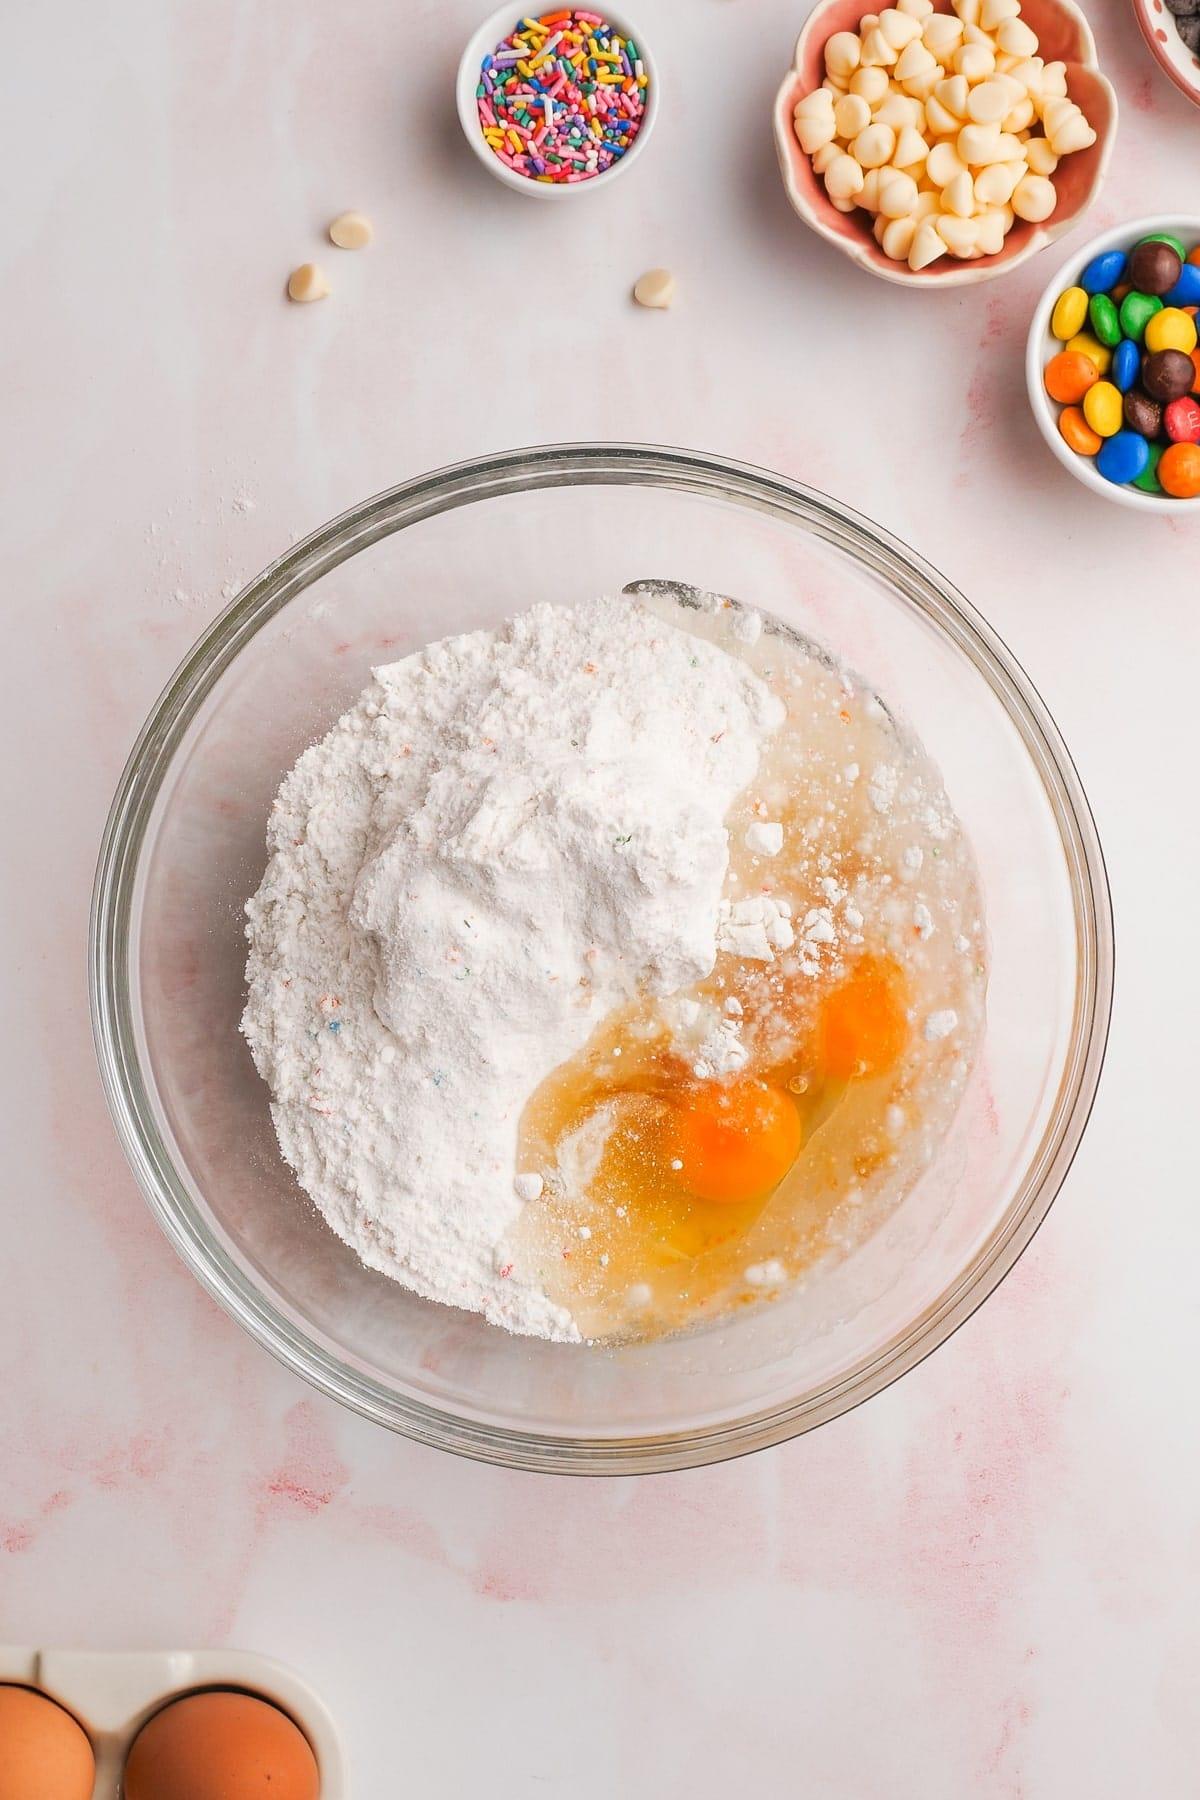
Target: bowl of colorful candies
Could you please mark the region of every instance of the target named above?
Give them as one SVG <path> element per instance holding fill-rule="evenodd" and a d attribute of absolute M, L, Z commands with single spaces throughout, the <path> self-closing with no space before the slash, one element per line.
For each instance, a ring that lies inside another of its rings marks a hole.
<path fill-rule="evenodd" d="M 1196 322 L 1200 301 L 1200 217 L 1167 216 L 1137 220 L 1109 231 L 1077 251 L 1049 285 L 1034 314 L 1027 343 L 1026 378 L 1033 413 L 1050 448 L 1068 470 L 1097 493 L 1142 510 L 1200 514 L 1200 352 Z"/>
<path fill-rule="evenodd" d="M 610 185 L 631 164 L 647 142 L 658 111 L 658 72 L 640 32 L 610 9 L 554 8 L 524 15 L 511 3 L 485 19 L 469 40 L 459 66 L 456 94 L 460 124 L 471 148 L 491 174 L 513 190 L 539 199 L 557 198 Z"/>

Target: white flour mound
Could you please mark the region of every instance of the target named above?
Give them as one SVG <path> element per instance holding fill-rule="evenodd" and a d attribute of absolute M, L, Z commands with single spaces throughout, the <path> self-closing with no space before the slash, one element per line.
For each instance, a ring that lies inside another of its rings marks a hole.
<path fill-rule="evenodd" d="M 500 629 L 449 638 L 376 672 L 373 684 L 323 741 L 308 749 L 282 784 L 269 821 L 267 874 L 247 909 L 249 997 L 241 1026 L 271 1094 L 281 1151 L 331 1226 L 370 1265 L 429 1298 L 477 1311 L 509 1330 L 567 1341 L 579 1337 L 573 1321 L 505 1251 L 505 1237 L 522 1207 L 515 1187 L 518 1120 L 532 1090 L 582 1045 L 603 1016 L 638 990 L 667 995 L 712 970 L 728 851 L 724 815 L 755 774 L 762 740 L 780 725 L 785 710 L 757 676 L 727 653 L 626 600 L 605 599 L 577 609 L 537 606 Z"/>

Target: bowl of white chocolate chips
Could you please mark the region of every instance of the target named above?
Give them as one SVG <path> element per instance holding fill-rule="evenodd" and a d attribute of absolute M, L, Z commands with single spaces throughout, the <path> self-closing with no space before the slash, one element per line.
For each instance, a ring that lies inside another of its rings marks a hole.
<path fill-rule="evenodd" d="M 1024 261 L 1080 220 L 1100 190 L 1115 135 L 1117 108 L 1113 88 L 1098 68 L 1092 31 L 1074 0 L 903 0 L 877 14 L 859 15 L 860 0 L 821 0 L 804 27 L 776 101 L 774 125 L 780 167 L 792 207 L 809 226 L 873 273 L 903 284 L 954 286 L 986 279 Z"/>

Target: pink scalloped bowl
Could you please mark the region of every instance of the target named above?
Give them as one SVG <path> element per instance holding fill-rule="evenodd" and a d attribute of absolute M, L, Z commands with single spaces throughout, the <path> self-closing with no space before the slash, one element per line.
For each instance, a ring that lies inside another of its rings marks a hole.
<path fill-rule="evenodd" d="M 985 281 L 1020 265 L 1079 222 L 1097 196 L 1104 179 L 1115 138 L 1117 107 L 1114 89 L 1098 67 L 1094 39 L 1082 11 L 1070 0 L 1022 0 L 1022 16 L 1039 37 L 1040 53 L 1047 59 L 1066 63 L 1068 91 L 1098 134 L 1095 145 L 1065 157 L 1054 174 L 1059 203 L 1050 219 L 1038 225 L 1017 221 L 999 253 L 964 262 L 945 257 L 917 273 L 886 256 L 874 239 L 865 211 L 842 214 L 830 202 L 823 184 L 795 136 L 793 117 L 796 103 L 824 80 L 824 45 L 835 32 L 856 29 L 869 0 L 819 0 L 797 40 L 793 64 L 778 91 L 774 112 L 774 133 L 782 178 L 793 208 L 804 222 L 869 272 L 895 283 L 924 288 L 946 288 Z M 949 0 L 935 0 L 935 11 L 950 12 Z"/>
<path fill-rule="evenodd" d="M 1177 30 L 1173 19 L 1162 0 L 1133 0 L 1133 10 L 1143 36 L 1155 59 L 1168 78 L 1195 104 L 1200 105 L 1200 59 L 1188 50 Z"/>

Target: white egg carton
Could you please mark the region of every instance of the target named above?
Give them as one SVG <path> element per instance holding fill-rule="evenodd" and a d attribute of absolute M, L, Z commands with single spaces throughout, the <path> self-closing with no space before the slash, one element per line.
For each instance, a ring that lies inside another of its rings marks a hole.
<path fill-rule="evenodd" d="M 24 1685 L 38 1690 L 73 1714 L 88 1735 L 97 1761 L 92 1800 L 119 1800 L 122 1772 L 129 1749 L 140 1728 L 168 1702 L 196 1690 L 227 1688 L 245 1691 L 273 1703 L 293 1719 L 306 1736 L 317 1760 L 320 1777 L 320 1800 L 346 1800 L 347 1790 L 341 1749 L 331 1715 L 312 1689 L 294 1672 L 269 1658 L 236 1651 L 156 1651 L 108 1652 L 27 1649 L 0 1645 L 0 1682 Z"/>

